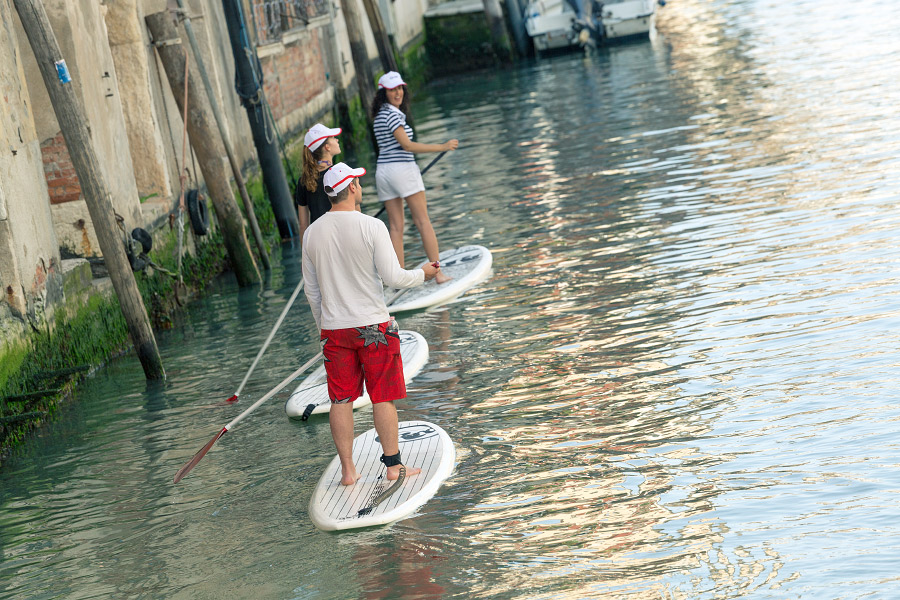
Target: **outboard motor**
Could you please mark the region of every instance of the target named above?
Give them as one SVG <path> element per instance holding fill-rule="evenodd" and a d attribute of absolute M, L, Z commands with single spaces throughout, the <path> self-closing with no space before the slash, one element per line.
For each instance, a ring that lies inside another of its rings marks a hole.
<path fill-rule="evenodd" d="M 602 23 L 602 13 L 603 3 L 597 0 L 566 0 L 574 10 L 577 18 L 573 24 L 573 31 L 579 43 L 583 46 L 589 45 L 594 46 L 598 45 L 603 42 L 604 30 Z"/>

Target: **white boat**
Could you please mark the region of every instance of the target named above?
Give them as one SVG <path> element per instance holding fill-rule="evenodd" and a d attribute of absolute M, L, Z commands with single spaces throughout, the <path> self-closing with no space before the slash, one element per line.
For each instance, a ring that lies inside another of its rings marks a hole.
<path fill-rule="evenodd" d="M 572 46 L 595 45 L 600 42 L 650 34 L 655 25 L 655 15 L 657 4 L 664 4 L 659 0 L 607 0 L 603 2 L 596 0 L 532 0 L 526 7 L 524 20 L 526 33 L 530 36 L 537 52 Z M 577 14 L 576 6 L 582 14 Z"/>

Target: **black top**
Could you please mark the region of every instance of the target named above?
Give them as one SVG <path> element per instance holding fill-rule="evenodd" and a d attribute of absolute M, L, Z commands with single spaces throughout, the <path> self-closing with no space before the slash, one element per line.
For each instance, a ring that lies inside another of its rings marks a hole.
<path fill-rule="evenodd" d="M 295 205 L 308 207 L 310 214 L 310 224 L 331 209 L 331 202 L 324 190 L 324 185 L 323 181 L 325 170 L 318 174 L 316 192 L 309 192 L 300 179 L 297 184 L 294 197 Z"/>

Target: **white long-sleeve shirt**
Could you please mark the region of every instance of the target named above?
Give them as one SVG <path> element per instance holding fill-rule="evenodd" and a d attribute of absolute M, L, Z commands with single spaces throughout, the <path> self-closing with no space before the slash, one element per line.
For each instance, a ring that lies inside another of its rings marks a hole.
<path fill-rule="evenodd" d="M 407 270 L 400 267 L 386 227 L 382 221 L 355 211 L 329 211 L 311 224 L 303 236 L 302 255 L 302 268 L 305 284 L 304 290 L 319 330 L 358 327 L 388 321 L 389 315 L 384 299 L 383 285 L 400 289 L 424 284 L 423 269 Z"/>

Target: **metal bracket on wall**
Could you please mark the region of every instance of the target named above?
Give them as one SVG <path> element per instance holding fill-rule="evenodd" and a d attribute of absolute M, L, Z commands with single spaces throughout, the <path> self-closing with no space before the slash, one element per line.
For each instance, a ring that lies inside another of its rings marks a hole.
<path fill-rule="evenodd" d="M 172 38 L 165 40 L 154 41 L 153 44 L 156 48 L 163 47 L 174 45 L 181 45 L 182 41 L 180 37 Z"/>

